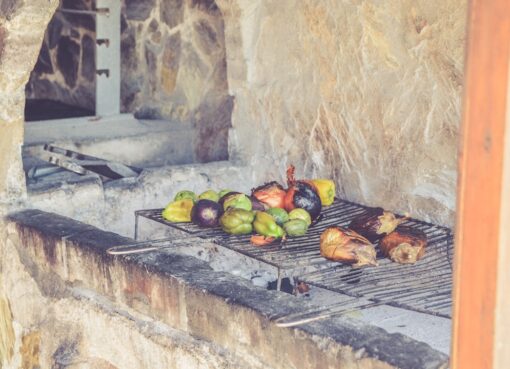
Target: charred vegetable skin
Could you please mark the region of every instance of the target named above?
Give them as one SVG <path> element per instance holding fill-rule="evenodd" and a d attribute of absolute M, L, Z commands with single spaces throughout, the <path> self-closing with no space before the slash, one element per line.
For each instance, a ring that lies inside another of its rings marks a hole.
<path fill-rule="evenodd" d="M 376 258 L 376 251 L 374 245 L 368 240 L 352 230 L 340 227 L 329 227 L 321 234 L 320 241 L 320 252 L 322 256 L 330 260 L 342 262 L 351 264 L 355 267 L 360 267 L 366 265 L 377 265 Z"/>
<path fill-rule="evenodd" d="M 394 231 L 398 225 L 405 221 L 407 218 L 403 217 L 399 218 L 392 213 L 381 208 L 377 207 L 378 208 L 369 208 L 367 212 L 356 218 L 350 223 L 348 227 L 368 239 L 369 241 L 374 242 L 386 235 Z"/>
<path fill-rule="evenodd" d="M 242 209 L 229 208 L 220 218 L 220 224 L 223 230 L 227 233 L 235 235 L 246 234 L 252 233 L 253 229 L 252 224 L 254 220 L 255 215 L 253 212 Z"/>
<path fill-rule="evenodd" d="M 323 206 L 327 206 L 331 205 L 334 201 L 335 193 L 335 184 L 332 180 L 326 179 L 315 179 L 310 181 L 315 185 L 317 190 Z"/>
<path fill-rule="evenodd" d="M 288 187 L 289 185 L 285 199 L 285 210 L 290 211 L 296 208 L 301 208 L 307 211 L 314 221 L 320 214 L 322 207 L 321 200 L 315 187 L 310 181 L 297 181 L 294 177 L 294 167 L 290 166 L 287 171 Z"/>
<path fill-rule="evenodd" d="M 284 201 L 286 194 L 286 192 L 282 186 L 277 182 L 273 181 L 265 184 L 254 189 L 252 189 L 252 196 L 256 198 L 257 200 L 271 208 L 284 208 Z"/>
<path fill-rule="evenodd" d="M 385 256 L 389 257 L 392 261 L 403 264 L 413 264 L 417 261 L 424 255 L 427 242 L 427 238 L 424 232 L 408 227 L 399 226 L 395 231 L 387 235 L 380 241 L 379 245 L 381 250 Z"/>
<path fill-rule="evenodd" d="M 212 200 L 205 199 L 201 199 L 195 203 L 191 211 L 191 221 L 195 224 L 201 227 L 214 227 L 218 226 L 220 217 L 223 213 L 223 209 L 221 205 L 216 202 Z"/>

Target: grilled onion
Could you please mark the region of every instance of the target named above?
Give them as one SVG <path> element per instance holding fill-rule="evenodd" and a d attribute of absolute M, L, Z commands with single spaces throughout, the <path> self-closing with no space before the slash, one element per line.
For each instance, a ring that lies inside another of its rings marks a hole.
<path fill-rule="evenodd" d="M 399 226 L 395 231 L 387 235 L 380 241 L 379 245 L 384 255 L 388 257 L 393 261 L 403 264 L 413 264 L 424 255 L 427 242 L 427 238 L 424 232 L 408 227 Z"/>
<path fill-rule="evenodd" d="M 254 189 L 252 189 L 252 196 L 256 198 L 259 201 L 266 205 L 270 208 L 284 208 L 284 200 L 286 192 L 282 186 L 278 182 L 273 181 L 265 184 Z"/>
<path fill-rule="evenodd" d="M 407 217 L 398 217 L 394 214 L 379 207 L 375 208 L 369 208 L 367 212 L 356 218 L 350 223 L 348 227 L 368 239 L 369 241 L 374 242 L 386 235 L 394 231 L 396 227 L 407 219 Z"/>
<path fill-rule="evenodd" d="M 331 260 L 353 264 L 353 267 L 360 267 L 366 265 L 377 265 L 376 258 L 376 251 L 374 245 L 370 243 L 370 241 L 352 230 L 340 227 L 329 227 L 321 234 L 320 241 L 320 252 L 323 257 Z"/>

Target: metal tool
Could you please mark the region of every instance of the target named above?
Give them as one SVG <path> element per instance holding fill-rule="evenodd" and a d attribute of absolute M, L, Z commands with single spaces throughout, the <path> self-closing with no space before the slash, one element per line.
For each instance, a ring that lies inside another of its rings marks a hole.
<path fill-rule="evenodd" d="M 46 151 L 55 154 L 49 157 L 48 162 L 57 166 L 81 175 L 83 175 L 90 171 L 109 179 L 118 179 L 132 177 L 136 177 L 141 173 L 142 169 L 138 168 L 84 154 L 74 151 L 54 146 L 50 144 L 45 144 L 43 148 Z"/>
<path fill-rule="evenodd" d="M 107 253 L 111 255 L 124 255 L 137 254 L 144 253 L 152 251 L 158 251 L 178 246 L 183 243 L 187 244 L 194 243 L 208 243 L 213 242 L 199 238 L 194 238 L 188 236 L 184 238 L 168 238 L 153 240 L 133 242 L 111 247 L 107 249 Z"/>

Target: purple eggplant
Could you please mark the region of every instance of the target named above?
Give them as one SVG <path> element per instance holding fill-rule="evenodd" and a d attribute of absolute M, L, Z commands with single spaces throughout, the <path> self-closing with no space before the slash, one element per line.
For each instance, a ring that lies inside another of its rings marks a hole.
<path fill-rule="evenodd" d="M 208 228 L 215 227 L 219 225 L 219 219 L 223 213 L 223 207 L 218 203 L 214 201 L 206 199 L 201 199 L 195 203 L 191 211 L 191 221 L 195 224 L 199 226 Z"/>

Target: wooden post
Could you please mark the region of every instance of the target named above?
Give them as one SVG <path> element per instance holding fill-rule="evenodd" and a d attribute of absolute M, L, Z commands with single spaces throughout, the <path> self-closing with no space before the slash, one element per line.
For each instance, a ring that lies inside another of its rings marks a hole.
<path fill-rule="evenodd" d="M 471 0 L 468 21 L 468 32 L 463 119 L 459 160 L 459 174 L 457 207 L 456 246 L 454 285 L 454 309 L 452 357 L 451 367 L 455 369 L 483 369 L 504 368 L 496 358 L 495 342 L 496 324 L 498 293 L 498 269 L 500 257 L 504 255 L 502 236 L 510 231 L 510 224 L 502 224 L 506 211 L 510 210 L 510 204 L 502 201 L 504 194 L 503 181 L 506 167 L 508 172 L 510 158 L 505 158 L 505 133 L 509 134 L 510 126 L 505 129 L 506 123 L 508 84 L 510 57 L 510 0 Z"/>

